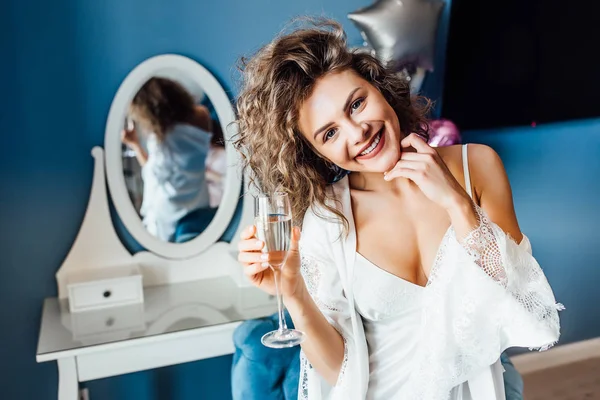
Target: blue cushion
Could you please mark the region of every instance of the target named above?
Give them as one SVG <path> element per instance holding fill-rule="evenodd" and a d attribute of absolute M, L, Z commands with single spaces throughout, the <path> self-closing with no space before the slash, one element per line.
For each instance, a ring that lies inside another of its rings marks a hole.
<path fill-rule="evenodd" d="M 233 337 L 235 348 L 232 367 L 232 395 L 234 400 L 296 400 L 298 396 L 298 384 L 300 368 L 299 358 L 300 346 L 284 349 L 274 349 L 263 346 L 260 340 L 264 334 L 277 329 L 278 325 L 277 313 L 268 317 L 245 321 L 235 331 Z M 286 312 L 286 322 L 289 327 L 293 327 L 291 319 Z"/>

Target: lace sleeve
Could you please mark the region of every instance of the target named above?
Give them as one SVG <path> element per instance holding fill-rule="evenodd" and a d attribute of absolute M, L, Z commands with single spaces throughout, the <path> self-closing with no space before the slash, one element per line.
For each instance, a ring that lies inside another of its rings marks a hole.
<path fill-rule="evenodd" d="M 558 332 L 559 321 L 556 311 L 564 310 L 564 306 L 560 303 L 556 303 L 551 289 L 542 270 L 537 263 L 531 252 L 531 246 L 527 237 L 523 236 L 522 243 L 518 244 L 498 226 L 492 222 L 483 209 L 474 204 L 478 217 L 479 222 L 478 226 L 459 242 L 472 262 L 476 265 L 488 276 L 503 287 L 506 293 L 510 295 L 530 315 L 554 331 Z M 549 343 L 539 348 L 545 349 L 554 343 Z"/>
<path fill-rule="evenodd" d="M 301 253 L 301 272 L 309 293 L 321 311 L 327 317 L 329 313 L 338 313 L 342 312 L 346 305 L 344 303 L 345 298 L 336 297 L 332 295 L 332 290 L 319 290 L 322 283 L 323 271 L 322 265 L 320 263 L 316 258 Z"/>
<path fill-rule="evenodd" d="M 565 307 L 555 301 L 553 292 L 541 268 L 531 253 L 527 237 L 519 245 L 486 216 L 483 210 L 479 209 L 480 225 L 464 239 L 458 239 L 453 229 L 449 230 L 443 240 L 431 271 L 427 289 L 423 293 L 423 321 L 419 341 L 419 359 L 414 362 L 414 371 L 406 388 L 407 393 L 403 398 L 422 400 L 446 399 L 453 387 L 474 377 L 480 372 L 497 361 L 502 351 L 510 347 L 521 347 L 544 350 L 555 344 L 559 338 L 560 326 L 558 312 Z"/>
<path fill-rule="evenodd" d="M 506 287 L 507 281 L 506 271 L 503 265 L 501 252 L 493 232 L 490 219 L 482 209 L 474 203 L 473 205 L 477 214 L 479 222 L 478 226 L 473 230 L 464 238 L 460 242 L 467 253 L 473 260 L 485 273 L 502 286 Z"/>

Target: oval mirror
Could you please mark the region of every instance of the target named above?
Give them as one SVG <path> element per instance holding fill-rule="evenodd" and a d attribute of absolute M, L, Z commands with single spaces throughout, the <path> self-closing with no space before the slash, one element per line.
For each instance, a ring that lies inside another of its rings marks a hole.
<path fill-rule="evenodd" d="M 218 240 L 229 224 L 239 199 L 241 184 L 238 155 L 230 143 L 234 128 L 234 110 L 225 92 L 214 77 L 201 65 L 186 57 L 175 55 L 161 55 L 144 61 L 129 74 L 119 88 L 111 106 L 106 128 L 105 141 L 107 181 L 117 213 L 132 236 L 149 251 L 167 258 L 178 259 L 188 258 L 200 253 Z"/>

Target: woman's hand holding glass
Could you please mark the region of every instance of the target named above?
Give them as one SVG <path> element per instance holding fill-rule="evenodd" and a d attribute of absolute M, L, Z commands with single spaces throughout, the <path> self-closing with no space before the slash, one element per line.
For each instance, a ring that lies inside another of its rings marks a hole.
<path fill-rule="evenodd" d="M 240 254 L 238 258 L 244 265 L 244 270 L 254 284 L 269 293 L 277 296 L 279 326 L 278 330 L 270 332 L 264 335 L 261 340 L 265 346 L 275 348 L 291 347 L 299 344 L 305 339 L 302 332 L 287 328 L 285 320 L 283 298 L 293 296 L 300 292 L 303 281 L 300 271 L 300 258 L 298 252 L 298 242 L 300 235 L 298 228 L 292 228 L 292 218 L 290 201 L 288 195 L 282 192 L 277 192 L 270 195 L 260 195 L 255 200 L 255 225 L 246 231 L 240 243 Z"/>
<path fill-rule="evenodd" d="M 275 280 L 275 274 L 273 269 L 269 265 L 269 253 L 262 253 L 265 243 L 257 238 L 257 233 L 256 226 L 253 225 L 246 228 L 241 235 L 241 240 L 238 245 L 239 252 L 238 259 L 243 264 L 244 272 L 248 277 L 252 284 L 269 294 L 276 295 Z M 297 227 L 293 227 L 292 232 L 289 252 L 283 268 L 281 268 L 281 293 L 284 298 L 293 298 L 296 294 L 301 294 L 304 286 L 304 282 L 300 272 L 300 255 L 298 249 L 298 242 L 300 238 L 300 229 Z"/>

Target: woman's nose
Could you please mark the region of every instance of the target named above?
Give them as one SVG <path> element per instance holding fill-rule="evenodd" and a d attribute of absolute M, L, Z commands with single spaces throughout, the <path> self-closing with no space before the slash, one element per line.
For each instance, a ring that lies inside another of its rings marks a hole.
<path fill-rule="evenodd" d="M 369 128 L 368 124 L 357 121 L 351 121 L 349 128 L 348 126 L 350 137 L 350 142 L 354 144 L 359 144 L 364 142 L 368 138 L 369 134 Z"/>

